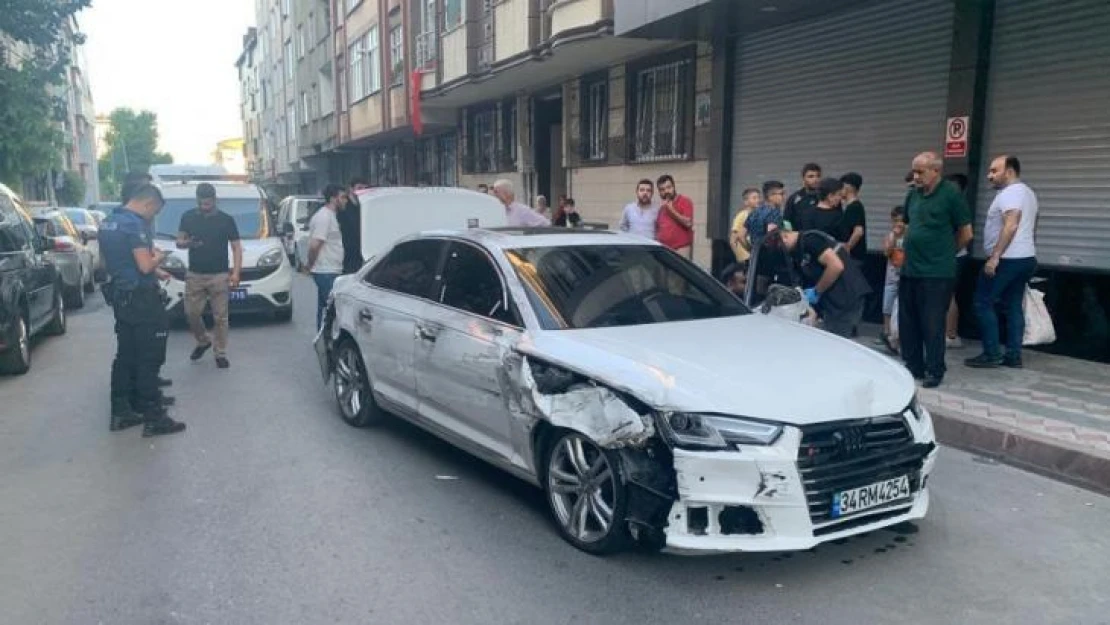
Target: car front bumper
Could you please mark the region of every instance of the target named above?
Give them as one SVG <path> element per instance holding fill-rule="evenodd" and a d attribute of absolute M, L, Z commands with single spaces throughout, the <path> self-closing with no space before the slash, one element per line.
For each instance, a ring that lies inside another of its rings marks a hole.
<path fill-rule="evenodd" d="M 243 280 L 238 287 L 246 290 L 247 295 L 245 300 L 234 300 L 229 302 L 229 315 L 275 314 L 292 309 L 292 290 L 293 270 L 285 259 L 275 271 L 256 280 Z M 169 298 L 166 307 L 172 317 L 184 318 L 185 280 L 174 277 L 162 284 Z M 248 271 L 244 270 L 243 275 L 249 275 Z"/>
<path fill-rule="evenodd" d="M 830 541 L 925 517 L 929 504 L 928 482 L 938 455 L 930 418 L 926 412 L 922 421 L 909 416 L 904 420 L 914 437 L 894 459 L 846 469 L 840 474 L 815 480 L 800 467 L 798 451 L 803 443 L 803 430 L 788 427 L 773 447 L 744 446 L 737 451 L 701 451 L 673 450 L 678 499 L 671 505 L 665 531 L 665 551 L 686 554 L 699 554 L 806 550 Z M 898 475 L 909 475 L 911 495 L 907 498 L 839 518 L 830 518 L 832 493 L 864 486 Z M 821 483 L 836 485 L 822 490 Z"/>

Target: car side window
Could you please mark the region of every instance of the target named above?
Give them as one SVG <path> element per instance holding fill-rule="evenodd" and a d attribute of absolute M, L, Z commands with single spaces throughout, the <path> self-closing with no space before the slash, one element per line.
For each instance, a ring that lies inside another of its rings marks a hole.
<path fill-rule="evenodd" d="M 505 308 L 505 296 L 503 284 L 499 274 L 489 257 L 483 251 L 472 245 L 461 243 L 453 243 L 448 253 L 443 272 L 440 286 L 439 299 L 441 304 L 512 325 L 520 325 L 512 311 Z"/>
<path fill-rule="evenodd" d="M 369 273 L 365 279 L 367 283 L 380 288 L 427 299 L 431 297 L 441 253 L 445 244 L 442 240 L 425 239 L 403 242 L 392 249 Z"/>
<path fill-rule="evenodd" d="M 0 253 L 12 253 L 31 249 L 31 235 L 27 230 L 25 222 L 8 197 L 0 193 Z"/>

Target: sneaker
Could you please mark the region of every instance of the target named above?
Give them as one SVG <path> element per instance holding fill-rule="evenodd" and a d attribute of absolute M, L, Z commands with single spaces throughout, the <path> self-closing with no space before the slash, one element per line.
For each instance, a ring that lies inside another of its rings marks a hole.
<path fill-rule="evenodd" d="M 225 369 L 229 368 L 230 364 L 227 358 L 222 356 L 215 357 L 217 367 L 221 369 Z"/>
<path fill-rule="evenodd" d="M 879 335 L 879 337 L 875 339 L 874 344 L 880 346 L 888 346 L 888 340 L 889 338 L 887 334 L 884 333 Z"/>
<path fill-rule="evenodd" d="M 209 344 L 200 345 L 196 346 L 189 356 L 192 361 L 196 361 L 203 357 L 204 354 L 211 348 L 212 344 L 208 343 Z"/>
<path fill-rule="evenodd" d="M 181 432 L 186 429 L 186 424 L 176 421 L 171 418 L 163 411 L 162 411 L 146 418 L 142 435 L 144 437 L 151 437 L 163 435 L 167 435 Z"/>
<path fill-rule="evenodd" d="M 171 396 L 162 395 L 160 399 L 161 405 L 164 407 L 170 407 L 176 405 L 176 397 Z"/>
<path fill-rule="evenodd" d="M 965 366 L 984 369 L 992 368 L 996 368 L 1001 365 L 1003 361 L 1001 357 L 993 357 L 984 353 L 973 358 L 969 358 L 964 361 Z"/>
<path fill-rule="evenodd" d="M 928 389 L 936 388 L 940 386 L 944 378 L 938 376 L 932 375 L 926 375 L 922 383 L 922 387 Z"/>
<path fill-rule="evenodd" d="M 964 347 L 964 343 L 960 337 L 946 337 L 946 347 L 950 349 L 961 349 Z"/>
<path fill-rule="evenodd" d="M 1021 356 L 1011 357 L 1008 356 L 1003 359 L 1001 364 L 1005 367 L 1009 368 L 1018 369 L 1023 369 L 1023 364 Z"/>
<path fill-rule="evenodd" d="M 161 388 L 166 388 L 172 386 L 173 383 L 171 379 L 163 378 L 158 378 L 158 386 Z"/>

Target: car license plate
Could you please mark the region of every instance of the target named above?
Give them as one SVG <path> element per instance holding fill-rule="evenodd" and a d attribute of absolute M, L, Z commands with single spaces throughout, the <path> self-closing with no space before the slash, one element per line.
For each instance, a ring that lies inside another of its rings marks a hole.
<path fill-rule="evenodd" d="M 247 298 L 247 290 L 244 288 L 235 288 L 230 291 L 229 296 L 229 301 L 245 301 Z"/>
<path fill-rule="evenodd" d="M 865 486 L 834 493 L 832 504 L 831 517 L 835 519 L 850 515 L 897 501 L 907 499 L 911 496 L 909 476 L 902 476 L 873 483 Z"/>

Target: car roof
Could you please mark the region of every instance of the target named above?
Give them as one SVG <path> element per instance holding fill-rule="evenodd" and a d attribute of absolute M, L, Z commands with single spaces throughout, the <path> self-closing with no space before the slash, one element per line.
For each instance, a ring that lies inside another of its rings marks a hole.
<path fill-rule="evenodd" d="M 197 186 L 206 183 L 215 187 L 217 199 L 262 199 L 263 195 L 259 188 L 252 184 L 246 183 L 218 181 L 207 181 L 203 182 L 166 182 L 158 185 L 165 199 L 180 199 L 184 198 L 195 199 Z"/>
<path fill-rule="evenodd" d="M 479 228 L 463 230 L 438 230 L 422 232 L 414 236 L 428 238 L 441 237 L 462 238 L 492 249 L 504 249 L 591 246 L 660 246 L 658 242 L 633 235 L 604 229 L 591 230 L 576 228 L 548 227 L 505 227 L 503 228 Z"/>

